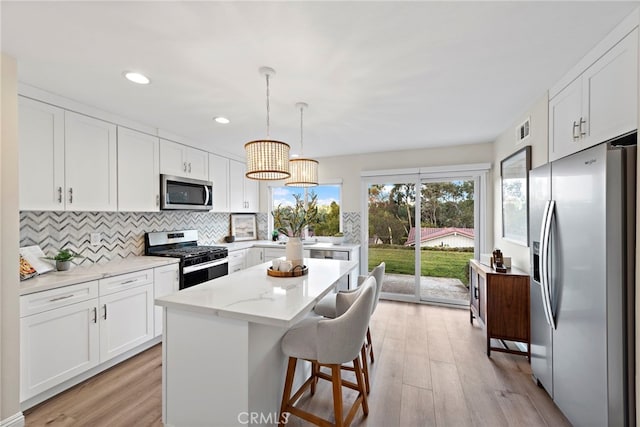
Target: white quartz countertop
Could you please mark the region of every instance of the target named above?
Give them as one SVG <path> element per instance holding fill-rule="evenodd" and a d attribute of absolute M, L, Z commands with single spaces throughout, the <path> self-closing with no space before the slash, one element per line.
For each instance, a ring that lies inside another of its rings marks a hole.
<path fill-rule="evenodd" d="M 333 289 L 333 284 L 359 265 L 354 261 L 347 261 L 304 258 L 309 271 L 308 275 L 286 278 L 268 276 L 266 270 L 272 264 L 268 262 L 182 290 L 174 294 L 155 299 L 156 305 L 164 306 L 170 309 L 179 309 L 274 326 L 289 327 L 301 320 L 319 300 Z"/>
<path fill-rule="evenodd" d="M 179 258 L 147 256 L 134 256 L 112 261 L 102 264 L 95 264 L 88 266 L 76 266 L 68 271 L 54 271 L 20 282 L 20 295 L 24 295 L 56 288 L 85 282 L 161 266 L 177 263 L 179 262 Z"/>
<path fill-rule="evenodd" d="M 252 247 L 269 248 L 281 248 L 284 250 L 285 246 L 285 242 L 276 242 L 268 240 L 253 240 L 249 241 L 245 241 L 222 244 L 226 246 L 230 252 L 233 251 L 240 250 Z M 332 250 L 343 251 L 350 251 L 359 248 L 360 244 L 345 243 L 339 244 L 335 244 L 328 242 L 306 242 L 302 245 L 304 249 Z"/>

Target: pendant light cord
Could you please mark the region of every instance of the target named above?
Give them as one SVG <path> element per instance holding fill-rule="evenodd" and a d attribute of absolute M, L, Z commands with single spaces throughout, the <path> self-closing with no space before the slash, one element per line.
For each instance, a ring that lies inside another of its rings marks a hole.
<path fill-rule="evenodd" d="M 266 74 L 266 97 L 267 117 L 267 135 L 268 139 L 270 135 L 270 122 L 269 115 L 270 111 L 269 96 L 269 74 Z"/>
<path fill-rule="evenodd" d="M 301 150 L 300 154 L 302 157 L 304 152 L 303 145 L 303 112 L 304 108 L 302 106 L 300 109 L 301 114 L 300 115 L 300 140 Z"/>

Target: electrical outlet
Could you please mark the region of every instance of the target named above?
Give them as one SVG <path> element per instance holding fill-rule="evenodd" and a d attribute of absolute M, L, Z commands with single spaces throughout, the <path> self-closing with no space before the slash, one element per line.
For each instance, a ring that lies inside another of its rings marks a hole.
<path fill-rule="evenodd" d="M 101 242 L 101 233 L 90 233 L 90 242 L 91 246 L 99 246 Z"/>

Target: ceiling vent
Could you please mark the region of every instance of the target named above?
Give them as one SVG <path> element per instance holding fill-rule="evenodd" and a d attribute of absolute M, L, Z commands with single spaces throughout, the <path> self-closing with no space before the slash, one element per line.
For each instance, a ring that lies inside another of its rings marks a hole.
<path fill-rule="evenodd" d="M 525 121 L 516 128 L 516 144 L 520 143 L 526 139 L 530 136 L 530 117 L 528 117 Z"/>

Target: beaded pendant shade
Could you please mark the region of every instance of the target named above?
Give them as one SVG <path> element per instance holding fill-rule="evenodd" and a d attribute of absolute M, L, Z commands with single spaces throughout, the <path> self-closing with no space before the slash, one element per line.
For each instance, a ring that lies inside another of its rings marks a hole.
<path fill-rule="evenodd" d="M 266 77 L 267 119 L 267 138 L 248 142 L 245 145 L 247 170 L 246 175 L 247 178 L 257 180 L 281 180 L 290 177 L 289 166 L 289 154 L 290 146 L 283 142 L 269 139 L 269 78 L 276 73 L 272 68 L 266 67 L 261 67 L 259 72 Z"/>
<path fill-rule="evenodd" d="M 285 185 L 293 187 L 312 187 L 318 185 L 318 161 L 311 159 L 302 157 L 303 155 L 303 110 L 308 107 L 308 104 L 299 101 L 295 106 L 300 109 L 300 122 L 301 136 L 300 141 L 301 149 L 300 158 L 294 158 L 289 160 L 289 168 L 291 175 L 288 179 L 285 180 Z"/>

